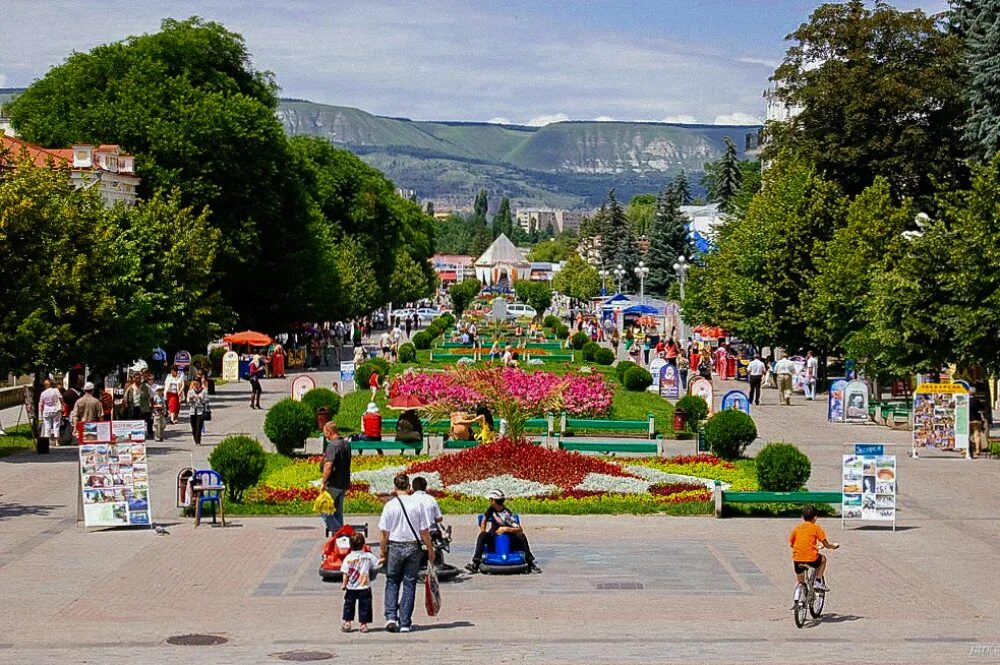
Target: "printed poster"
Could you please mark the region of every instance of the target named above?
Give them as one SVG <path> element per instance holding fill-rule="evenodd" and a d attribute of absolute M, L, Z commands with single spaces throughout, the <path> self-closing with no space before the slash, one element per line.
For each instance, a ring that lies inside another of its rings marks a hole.
<path fill-rule="evenodd" d="M 896 504 L 896 481 L 897 477 L 896 456 L 885 454 L 885 447 L 880 444 L 855 444 L 853 454 L 844 454 L 843 459 L 843 479 L 842 520 L 886 521 L 895 522 Z"/>
<path fill-rule="evenodd" d="M 691 380 L 688 385 L 688 394 L 693 395 L 697 395 L 703 398 L 708 406 L 708 414 L 711 415 L 714 413 L 714 388 L 711 380 L 704 377 L 698 376 Z"/>
<path fill-rule="evenodd" d="M 294 378 L 291 383 L 291 397 L 297 401 L 301 401 L 303 395 L 316 387 L 315 381 L 310 376 L 304 375 L 299 375 Z"/>
<path fill-rule="evenodd" d="M 145 442 L 146 438 L 146 425 L 145 421 L 139 420 L 118 420 L 110 422 L 111 430 L 111 436 L 109 440 L 116 443 L 121 442 Z"/>
<path fill-rule="evenodd" d="M 914 393 L 913 412 L 913 448 L 931 448 L 943 450 L 967 450 L 969 445 L 969 401 L 967 389 L 956 383 L 936 383 L 924 382 L 919 385 Z"/>
<path fill-rule="evenodd" d="M 233 351 L 229 351 L 223 355 L 222 364 L 222 379 L 229 382 L 234 382 L 239 380 L 239 355 Z"/>
<path fill-rule="evenodd" d="M 341 361 L 341 381 L 346 386 L 347 382 L 354 382 L 356 369 L 353 360 L 351 361 Z"/>
<path fill-rule="evenodd" d="M 869 421 L 868 407 L 869 395 L 869 389 L 866 382 L 858 380 L 852 380 L 845 385 L 844 390 L 844 420 L 848 422 L 858 422 L 865 423 Z"/>
<path fill-rule="evenodd" d="M 659 393 L 659 388 L 661 376 L 660 374 L 662 369 L 667 363 L 663 358 L 654 358 L 649 365 L 649 370 L 653 380 L 650 390 Z"/>
<path fill-rule="evenodd" d="M 145 442 L 120 441 L 116 443 L 82 444 L 79 448 L 79 456 L 84 523 L 88 527 L 145 526 L 151 525 L 149 498 L 149 478 Z"/>
<path fill-rule="evenodd" d="M 82 423 L 82 436 L 81 443 L 87 444 L 90 443 L 112 443 L 112 423 L 109 421 L 90 421 Z M 145 434 L 145 423 L 143 423 L 143 434 Z"/>
<path fill-rule="evenodd" d="M 721 410 L 736 410 L 741 411 L 749 415 L 750 413 L 750 403 L 748 395 L 742 391 L 738 390 L 730 390 L 722 397 Z"/>
<path fill-rule="evenodd" d="M 847 382 L 843 379 L 838 379 L 831 382 L 828 393 L 828 421 L 833 422 L 843 422 L 844 418 L 844 392 Z"/>
<path fill-rule="evenodd" d="M 680 386 L 679 375 L 677 369 L 674 365 L 668 363 L 661 367 L 659 373 L 659 381 L 658 390 L 661 397 L 672 399 L 678 399 L 680 395 Z"/>

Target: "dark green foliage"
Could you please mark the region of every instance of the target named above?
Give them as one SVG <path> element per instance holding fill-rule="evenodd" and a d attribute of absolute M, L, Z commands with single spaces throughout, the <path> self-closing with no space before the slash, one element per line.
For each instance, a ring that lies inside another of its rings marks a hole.
<path fill-rule="evenodd" d="M 589 335 L 581 330 L 572 335 L 570 342 L 573 349 L 576 350 L 581 350 L 588 344 L 593 343 Z"/>
<path fill-rule="evenodd" d="M 398 358 L 400 362 L 407 363 L 411 363 L 416 361 L 416 348 L 414 343 L 408 343 L 401 344 L 398 351 Z"/>
<path fill-rule="evenodd" d="M 536 310 L 536 318 L 542 317 L 546 309 L 551 305 L 552 299 L 552 290 L 548 283 L 542 282 L 523 280 L 518 280 L 515 284 L 515 292 L 519 300 L 532 307 Z"/>
<path fill-rule="evenodd" d="M 646 283 L 647 292 L 660 295 L 666 294 L 670 285 L 676 278 L 673 266 L 679 256 L 691 257 L 693 251 L 687 226 L 689 220 L 680 210 L 682 195 L 674 183 L 664 188 L 657 199 L 656 210 L 649 239 L 649 251 L 644 259 L 650 270 Z"/>
<path fill-rule="evenodd" d="M 304 394 L 301 401 L 305 404 L 316 414 L 321 407 L 327 407 L 329 416 L 332 418 L 339 412 L 341 397 L 331 390 L 326 388 L 314 388 Z"/>
<path fill-rule="evenodd" d="M 307 438 L 315 428 L 315 416 L 311 408 L 303 403 L 285 397 L 269 409 L 266 415 L 263 428 L 266 435 L 280 454 L 290 456 L 296 449 L 304 447 Z"/>
<path fill-rule="evenodd" d="M 764 447 L 756 457 L 756 472 L 760 490 L 776 492 L 789 492 L 798 491 L 804 488 L 811 474 L 811 464 L 809 458 L 794 445 L 786 443 L 772 443 Z"/>
<path fill-rule="evenodd" d="M 587 341 L 582 348 L 582 357 L 584 361 L 593 362 L 596 360 L 596 356 L 601 347 L 597 342 L 591 341 Z"/>
<path fill-rule="evenodd" d="M 636 366 L 627 369 L 623 376 L 623 384 L 627 390 L 635 392 L 645 391 L 652 384 L 653 380 L 652 375 L 643 367 Z M 604 350 L 610 351 L 609 348 Z"/>
<path fill-rule="evenodd" d="M 191 363 L 194 368 L 207 372 L 211 370 L 211 362 L 208 355 L 203 354 L 196 354 L 191 357 Z"/>
<path fill-rule="evenodd" d="M 965 137 L 981 160 L 989 160 L 1000 151 L 1000 64 L 996 56 L 1000 51 L 1000 23 L 997 19 L 1000 14 L 1000 0 L 954 0 L 951 21 L 964 39 L 969 80 L 965 93 L 970 109 L 969 116 L 964 128 Z"/>
<path fill-rule="evenodd" d="M 384 381 L 388 376 L 389 370 L 389 364 L 384 358 L 370 358 L 356 368 L 355 377 L 355 385 L 361 389 L 367 389 L 372 372 L 378 372 L 380 382 Z"/>
<path fill-rule="evenodd" d="M 679 201 L 679 205 L 688 205 L 691 203 L 692 199 L 689 180 L 684 169 L 682 169 L 675 178 L 673 182 L 673 189 L 677 194 Z"/>
<path fill-rule="evenodd" d="M 555 330 L 556 337 L 561 340 L 564 340 L 568 338 L 570 333 L 570 330 L 568 326 L 564 324 L 560 324 Z"/>
<path fill-rule="evenodd" d="M 597 213 L 602 219 L 601 262 L 610 271 L 615 270 L 620 264 L 626 272 L 621 282 L 622 290 L 628 292 L 634 283 L 634 267 L 638 264 L 639 254 L 638 242 L 632 226 L 626 217 L 622 208 L 616 199 L 612 189 L 608 195 L 607 201 Z"/>
<path fill-rule="evenodd" d="M 757 428 L 752 418 L 742 411 L 730 410 L 725 410 L 716 413 L 708 420 L 705 426 L 705 436 L 710 449 L 714 454 L 722 459 L 731 461 L 741 458 L 745 450 L 757 438 Z"/>
<path fill-rule="evenodd" d="M 709 194 L 709 200 L 718 203 L 721 211 L 728 212 L 730 208 L 730 201 L 741 190 L 742 174 L 735 146 L 728 135 L 723 139 L 726 147 L 722 158 L 717 162 L 706 166 L 706 183 Z"/>
<path fill-rule="evenodd" d="M 254 438 L 243 435 L 225 437 L 213 450 L 208 458 L 209 467 L 219 473 L 226 488 L 229 501 L 240 502 L 245 491 L 258 483 L 265 468 L 267 457 L 260 443 Z"/>
<path fill-rule="evenodd" d="M 613 350 L 602 346 L 595 354 L 595 360 L 598 365 L 609 366 L 613 364 L 615 359 L 615 354 Z"/>
<path fill-rule="evenodd" d="M 431 348 L 432 340 L 433 339 L 430 333 L 425 330 L 415 333 L 412 338 L 412 342 L 415 348 L 419 350 L 425 350 Z"/>
<path fill-rule="evenodd" d="M 549 314 L 544 317 L 543 322 L 543 327 L 551 329 L 560 324 L 561 320 L 556 315 Z"/>
<path fill-rule="evenodd" d="M 628 360 L 620 361 L 616 367 L 616 375 L 619 381 L 624 384 L 624 374 L 630 369 L 638 366 L 635 362 Z"/>
<path fill-rule="evenodd" d="M 503 196 L 498 211 L 494 216 L 492 222 L 492 235 L 495 238 L 502 234 L 506 235 L 508 238 L 512 238 L 514 230 L 514 223 L 511 211 L 511 207 L 509 198 Z"/>
<path fill-rule="evenodd" d="M 460 318 L 468 306 L 475 298 L 479 294 L 481 287 L 478 281 L 473 279 L 461 282 L 450 287 L 449 294 L 454 312 L 456 317 Z"/>
<path fill-rule="evenodd" d="M 706 418 L 708 414 L 708 406 L 704 399 L 697 395 L 685 395 L 679 399 L 674 408 L 685 411 L 688 427 L 688 429 L 694 429 L 696 424 Z"/>
<path fill-rule="evenodd" d="M 221 376 L 222 370 L 222 363 L 224 355 L 227 353 L 227 349 L 223 347 L 216 347 L 211 350 L 209 355 L 212 371 L 215 376 Z"/>

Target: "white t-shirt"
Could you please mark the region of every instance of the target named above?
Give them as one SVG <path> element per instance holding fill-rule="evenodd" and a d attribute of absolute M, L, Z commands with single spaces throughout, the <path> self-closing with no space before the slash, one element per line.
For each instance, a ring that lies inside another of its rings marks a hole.
<path fill-rule="evenodd" d="M 811 380 L 816 378 L 818 366 L 818 360 L 814 357 L 809 357 L 806 362 L 806 376 L 807 380 Z"/>
<path fill-rule="evenodd" d="M 388 348 L 390 345 L 390 337 L 388 333 L 384 332 L 380 335 L 379 341 L 380 347 L 384 348 Z"/>
<path fill-rule="evenodd" d="M 359 550 L 350 552 L 343 560 L 341 570 L 346 580 L 346 586 L 348 590 L 362 590 L 370 587 L 371 570 L 377 566 L 378 559 L 373 553 Z"/>
<path fill-rule="evenodd" d="M 429 529 L 430 525 L 427 521 L 425 513 L 419 501 L 410 495 L 397 495 L 389 500 L 384 507 L 378 524 L 379 530 L 388 532 L 390 542 L 412 542 L 420 540 L 420 531 Z M 403 512 L 404 506 L 409 520 L 409 525 Z"/>
<path fill-rule="evenodd" d="M 431 526 L 444 517 L 435 498 L 423 491 L 416 491 L 412 494 L 412 498 L 418 501 L 421 509 L 424 513 L 424 517 L 428 525 Z"/>
<path fill-rule="evenodd" d="M 60 391 L 54 387 L 50 387 L 42 392 L 39 399 L 40 410 L 44 413 L 50 413 L 62 410 L 61 398 L 62 399 Z"/>
<path fill-rule="evenodd" d="M 762 376 L 765 371 L 765 366 L 763 362 L 759 359 L 755 359 L 751 361 L 748 367 L 748 374 L 751 376 Z"/>
<path fill-rule="evenodd" d="M 169 394 L 171 393 L 175 393 L 179 394 L 182 390 L 183 384 L 183 379 L 178 373 L 178 376 L 168 375 L 164 381 L 164 385 L 165 393 Z"/>
<path fill-rule="evenodd" d="M 795 372 L 795 367 L 791 360 L 784 358 L 776 362 L 775 369 L 775 374 L 784 374 L 793 375 Z"/>

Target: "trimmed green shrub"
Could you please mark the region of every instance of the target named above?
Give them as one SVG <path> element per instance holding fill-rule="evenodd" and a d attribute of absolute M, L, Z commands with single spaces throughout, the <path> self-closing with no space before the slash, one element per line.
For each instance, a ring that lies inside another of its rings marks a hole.
<path fill-rule="evenodd" d="M 556 316 L 551 314 L 545 316 L 543 320 L 543 327 L 545 328 L 552 329 L 561 324 L 561 320 Z"/>
<path fill-rule="evenodd" d="M 215 347 L 208 353 L 213 375 L 217 376 L 221 376 L 222 372 L 222 366 L 223 356 L 227 353 L 227 349 L 223 347 Z"/>
<path fill-rule="evenodd" d="M 767 444 L 756 457 L 756 472 L 759 486 L 761 490 L 779 492 L 792 492 L 801 490 L 806 484 L 811 474 L 811 463 L 808 457 L 795 446 L 791 444 L 778 442 Z"/>
<path fill-rule="evenodd" d="M 595 355 L 595 360 L 598 365 L 609 366 L 613 364 L 615 359 L 615 354 L 613 350 L 605 347 L 600 347 Z"/>
<path fill-rule="evenodd" d="M 433 339 L 429 333 L 425 331 L 420 331 L 413 335 L 412 340 L 415 349 L 424 350 L 430 349 Z"/>
<path fill-rule="evenodd" d="M 452 326 L 455 322 L 455 316 L 449 312 L 445 312 L 437 318 L 441 319 L 445 324 L 446 328 Z"/>
<path fill-rule="evenodd" d="M 630 368 L 639 366 L 635 362 L 628 360 L 622 360 L 616 367 L 616 375 L 619 381 L 624 384 L 624 375 Z"/>
<path fill-rule="evenodd" d="M 411 363 L 416 361 L 416 348 L 414 343 L 407 342 L 401 345 L 398 350 L 398 358 L 400 362 Z"/>
<path fill-rule="evenodd" d="M 320 387 L 310 390 L 304 394 L 301 401 L 309 407 L 315 416 L 320 408 L 327 407 L 331 419 L 338 413 L 341 400 L 339 395 L 329 389 Z"/>
<path fill-rule="evenodd" d="M 697 423 L 707 417 L 708 411 L 708 406 L 705 400 L 701 396 L 695 395 L 686 395 L 679 400 L 675 405 L 675 409 L 681 409 L 685 412 L 686 416 L 687 429 L 694 431 Z"/>
<path fill-rule="evenodd" d="M 732 461 L 742 457 L 745 450 L 757 438 L 757 428 L 752 418 L 742 411 L 732 410 L 726 410 L 715 413 L 705 424 L 705 436 L 711 452 L 722 459 Z"/>
<path fill-rule="evenodd" d="M 568 338 L 570 334 L 570 328 L 564 324 L 560 324 L 554 331 L 557 339 L 564 340 Z"/>
<path fill-rule="evenodd" d="M 229 501 L 240 502 L 245 491 L 259 482 L 266 465 L 266 455 L 260 443 L 254 438 L 244 435 L 235 435 L 224 438 L 214 449 L 208 457 L 209 466 L 219 473 L 226 488 Z"/>
<path fill-rule="evenodd" d="M 295 449 L 303 447 L 307 438 L 315 428 L 315 416 L 310 407 L 303 403 L 285 397 L 269 409 L 266 415 L 264 425 L 264 432 L 280 454 L 288 456 L 292 454 Z"/>
<path fill-rule="evenodd" d="M 203 370 L 207 372 L 211 371 L 212 366 L 209 358 L 210 357 L 204 354 L 196 354 L 191 357 L 191 365 L 193 368 Z M 221 362 L 220 364 L 220 372 L 221 370 Z"/>
<path fill-rule="evenodd" d="M 586 333 L 582 331 L 575 332 L 570 339 L 571 347 L 575 350 L 579 350 L 583 349 L 585 345 L 592 342 L 590 336 Z"/>
<path fill-rule="evenodd" d="M 596 355 L 601 347 L 597 342 L 589 341 L 582 347 L 582 356 L 584 361 L 593 362 L 596 360 Z"/>
<path fill-rule="evenodd" d="M 628 391 L 640 392 L 645 390 L 653 383 L 652 375 L 643 367 L 635 366 L 627 369 L 623 376 L 623 384 Z M 603 349 L 610 352 L 610 349 Z"/>
<path fill-rule="evenodd" d="M 389 374 L 389 364 L 384 358 L 370 358 L 356 368 L 355 375 L 355 386 L 360 389 L 367 390 L 371 374 L 374 370 L 379 374 L 380 380 L 384 380 Z"/>

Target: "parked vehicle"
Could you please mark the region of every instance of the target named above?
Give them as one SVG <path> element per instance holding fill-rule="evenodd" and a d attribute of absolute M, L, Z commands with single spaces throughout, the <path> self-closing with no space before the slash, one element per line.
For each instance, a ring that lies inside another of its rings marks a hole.
<path fill-rule="evenodd" d="M 506 318 L 510 320 L 525 318 L 533 318 L 537 316 L 536 310 L 532 307 L 523 303 L 511 303 L 506 306 Z"/>

